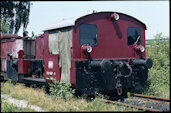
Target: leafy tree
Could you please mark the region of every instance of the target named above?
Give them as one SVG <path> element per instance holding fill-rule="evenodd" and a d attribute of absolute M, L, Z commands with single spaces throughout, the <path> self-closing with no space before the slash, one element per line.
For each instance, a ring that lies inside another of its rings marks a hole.
<path fill-rule="evenodd" d="M 1 33 L 8 33 L 8 27 L 4 20 L 3 16 L 0 20 L 1 25 L 0 29 Z"/>
<path fill-rule="evenodd" d="M 35 39 L 36 36 L 32 30 L 32 36 L 28 38 L 32 39 Z"/>
<path fill-rule="evenodd" d="M 1 15 L 0 13 L 1 23 L 1 29 L 2 27 L 1 31 L 3 33 L 13 33 L 17 34 L 21 26 L 23 25 L 23 30 L 24 32 L 29 22 L 30 9 L 31 3 L 28 1 L 2 1 L 1 3 L 0 1 Z M 3 27 L 3 25 L 6 25 L 6 28 Z M 8 28 L 8 29 L 6 32 L 6 30 Z"/>

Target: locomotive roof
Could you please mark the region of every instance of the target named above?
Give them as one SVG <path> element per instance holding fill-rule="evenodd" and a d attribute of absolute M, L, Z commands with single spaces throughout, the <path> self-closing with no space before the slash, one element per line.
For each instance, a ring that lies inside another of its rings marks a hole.
<path fill-rule="evenodd" d="M 75 22 L 79 17 L 74 17 L 76 18 L 63 19 L 60 21 L 58 21 L 54 24 L 49 27 L 44 29 L 43 31 L 46 31 L 56 29 L 65 27 L 74 26 Z"/>
<path fill-rule="evenodd" d="M 68 27 L 73 26 L 75 25 L 75 21 L 80 18 L 90 15 L 91 14 L 87 14 L 85 15 L 73 18 L 65 19 L 63 19 L 57 22 L 49 27 L 44 29 L 43 31 L 47 31 L 56 29 Z M 132 18 L 136 20 L 143 25 L 146 30 L 146 25 L 144 23 L 137 19 L 129 15 L 123 13 L 115 12 L 119 14 L 125 15 Z M 99 13 L 115 13 L 113 12 L 96 12 Z"/>
<path fill-rule="evenodd" d="M 16 35 L 18 34 L 1 34 L 0 39 L 8 39 L 17 38 L 21 38 L 23 37 Z"/>

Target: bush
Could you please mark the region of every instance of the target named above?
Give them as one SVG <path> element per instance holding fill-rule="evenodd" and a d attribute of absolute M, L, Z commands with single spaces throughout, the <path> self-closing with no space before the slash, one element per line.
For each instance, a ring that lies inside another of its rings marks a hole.
<path fill-rule="evenodd" d="M 146 56 L 152 58 L 153 62 L 153 66 L 150 70 L 149 68 L 149 74 L 147 82 L 145 86 L 141 91 L 143 93 L 151 95 L 165 97 L 169 97 L 169 87 L 170 73 L 169 75 L 170 67 L 170 62 L 169 57 L 170 59 L 169 41 L 163 40 L 164 39 L 169 38 L 167 37 L 162 36 L 162 33 L 160 33 L 155 35 L 155 39 L 154 40 L 147 43 L 148 47 L 146 47 Z"/>
<path fill-rule="evenodd" d="M 75 92 L 75 91 L 76 90 L 71 88 L 71 84 L 69 83 L 59 83 L 61 82 L 54 80 L 56 81 L 52 81 L 54 82 L 49 84 L 50 86 L 50 90 L 49 88 L 50 95 L 56 98 L 61 98 L 66 99 L 68 97 L 72 97 Z"/>

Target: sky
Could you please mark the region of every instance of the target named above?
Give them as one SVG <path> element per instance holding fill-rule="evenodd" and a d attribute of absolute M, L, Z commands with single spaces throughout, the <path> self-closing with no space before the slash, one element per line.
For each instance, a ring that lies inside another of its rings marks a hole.
<path fill-rule="evenodd" d="M 61 20 L 64 18 L 71 18 L 87 14 L 89 10 L 96 10 L 97 12 L 104 11 L 110 11 L 123 13 L 134 17 L 138 19 L 142 22 L 147 26 L 146 35 L 146 39 L 153 39 L 156 34 L 161 32 L 164 36 L 168 36 L 169 38 L 170 32 L 170 15 L 169 10 L 170 6 L 169 5 L 169 1 L 35 1 L 37 2 L 32 1 L 33 5 L 31 6 L 29 19 L 29 23 L 26 30 L 30 33 L 27 35 L 31 36 L 33 31 L 35 35 L 43 34 L 43 29 L 47 28 L 49 25 L 53 23 Z M 22 36 L 23 31 L 21 27 L 18 33 L 18 35 Z"/>

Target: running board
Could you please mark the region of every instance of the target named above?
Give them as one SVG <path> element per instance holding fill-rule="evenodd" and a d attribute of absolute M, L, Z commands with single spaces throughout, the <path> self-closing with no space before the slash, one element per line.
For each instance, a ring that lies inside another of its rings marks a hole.
<path fill-rule="evenodd" d="M 37 84 L 35 85 L 41 86 L 46 85 L 44 86 L 48 85 L 46 81 L 44 80 L 46 79 L 40 78 L 32 78 L 29 77 L 21 79 L 23 80 L 23 83 L 32 85 L 33 84 Z"/>

